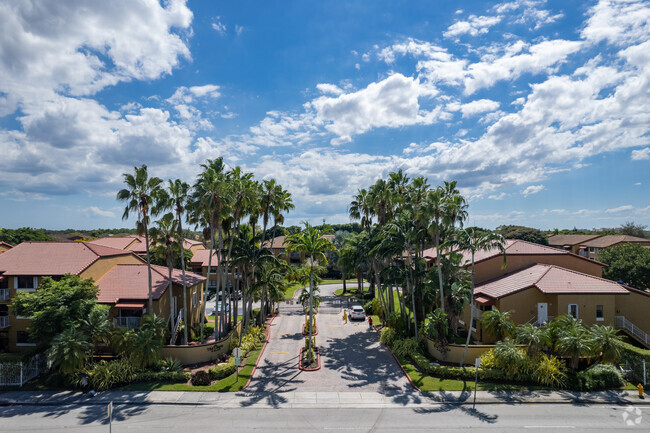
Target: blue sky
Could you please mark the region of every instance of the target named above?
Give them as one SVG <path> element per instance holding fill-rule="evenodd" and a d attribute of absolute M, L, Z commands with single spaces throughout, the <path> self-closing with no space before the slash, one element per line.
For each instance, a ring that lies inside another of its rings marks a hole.
<path fill-rule="evenodd" d="M 469 224 L 493 228 L 502 224 L 521 224 L 545 229 L 614 227 L 628 220 L 650 225 L 650 3 L 636 0 L 548 1 L 539 0 L 487 1 L 206 2 L 202 1 L 65 1 L 46 3 L 0 0 L 0 210 L 0 226 L 13 228 L 25 225 L 58 229 L 132 226 L 134 221 L 123 222 L 115 194 L 121 187 L 121 174 L 145 162 L 156 176 L 192 181 L 204 159 L 223 156 L 230 166 L 240 165 L 259 179 L 274 177 L 293 194 L 296 208 L 287 218 L 288 225 L 304 221 L 338 223 L 348 222 L 347 207 L 353 193 L 400 167 L 411 176 L 425 175 L 433 185 L 455 179 L 469 201 Z"/>

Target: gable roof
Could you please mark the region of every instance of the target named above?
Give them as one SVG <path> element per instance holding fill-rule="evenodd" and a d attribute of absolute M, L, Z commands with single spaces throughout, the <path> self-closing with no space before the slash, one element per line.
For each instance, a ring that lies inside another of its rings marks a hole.
<path fill-rule="evenodd" d="M 633 236 L 625 235 L 606 235 L 583 243 L 584 246 L 589 247 L 605 248 L 611 246 L 621 243 L 648 243 L 650 246 L 650 239 L 642 238 Z"/>
<path fill-rule="evenodd" d="M 210 249 L 200 249 L 195 251 L 191 259 L 191 264 L 196 265 L 207 267 L 209 259 L 210 254 Z M 213 249 L 212 256 L 211 266 L 217 266 L 218 262 L 216 253 Z"/>
<path fill-rule="evenodd" d="M 63 275 L 68 273 L 77 275 L 100 258 L 132 254 L 131 252 L 99 245 L 95 245 L 88 242 L 24 242 L 0 254 L 0 273 L 4 272 L 7 275 L 31 275 L 42 276 Z"/>
<path fill-rule="evenodd" d="M 127 250 L 128 247 L 133 244 L 139 244 L 143 242 L 135 236 L 120 236 L 118 237 L 105 237 L 96 239 L 88 242 L 92 244 L 105 246 L 118 249 Z"/>
<path fill-rule="evenodd" d="M 550 236 L 548 239 L 549 245 L 557 245 L 562 246 L 567 245 L 571 246 L 578 245 L 593 239 L 600 237 L 600 235 L 594 234 L 560 234 L 558 235 Z"/>
<path fill-rule="evenodd" d="M 532 287 L 536 288 L 545 294 L 629 294 L 628 290 L 616 282 L 566 269 L 555 265 L 537 264 L 527 268 L 511 273 L 490 281 L 477 285 L 475 289 L 475 295 L 484 295 L 494 298 L 501 298 Z"/>
<path fill-rule="evenodd" d="M 101 278 L 96 282 L 99 288 L 98 303 L 115 303 L 122 299 L 134 300 L 139 299 L 148 300 L 148 273 L 146 264 L 120 264 L 115 266 Z M 159 299 L 165 292 L 168 286 L 168 268 L 156 265 L 152 265 L 152 285 L 153 299 Z M 194 273 L 186 271 L 186 281 L 189 288 L 206 280 L 204 277 Z M 179 285 L 183 285 L 182 270 L 174 269 L 172 272 L 172 283 Z"/>
<path fill-rule="evenodd" d="M 263 248 L 271 248 L 271 241 L 273 241 L 273 248 L 285 248 L 285 242 L 287 235 L 281 235 L 274 238 L 265 240 L 263 244 Z M 330 234 L 326 234 L 321 236 L 321 238 L 327 239 L 331 242 L 333 242 L 335 238 L 335 235 Z"/>
<path fill-rule="evenodd" d="M 0 241 L 0 247 L 4 247 L 9 249 L 13 248 L 13 246 L 3 241 Z"/>
<path fill-rule="evenodd" d="M 566 250 L 550 247 L 516 239 L 507 239 L 505 249 L 507 255 L 568 255 L 603 266 L 607 266 L 605 264 L 585 258 Z M 491 250 L 486 250 L 476 251 L 474 259 L 476 263 L 496 257 L 501 256 L 501 252 L 496 248 Z M 423 251 L 423 257 L 432 261 L 436 259 L 436 251 L 434 247 Z M 471 253 L 468 251 L 459 251 L 463 256 L 464 263 L 471 263 Z"/>

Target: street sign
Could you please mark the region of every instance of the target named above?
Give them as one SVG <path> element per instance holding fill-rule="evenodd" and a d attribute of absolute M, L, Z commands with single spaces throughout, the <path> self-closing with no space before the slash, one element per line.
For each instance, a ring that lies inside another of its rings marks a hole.
<path fill-rule="evenodd" d="M 112 415 L 113 408 L 113 404 L 114 403 L 110 402 L 107 407 L 107 416 L 110 418 Z"/>
<path fill-rule="evenodd" d="M 475 361 L 475 367 L 478 368 L 481 366 L 481 360 L 480 358 L 476 358 Z"/>
<path fill-rule="evenodd" d="M 232 355 L 236 358 L 241 358 L 242 354 L 242 352 L 241 348 L 237 347 L 233 349 Z"/>
<path fill-rule="evenodd" d="M 476 396 L 477 390 L 478 374 L 478 370 L 481 364 L 481 359 L 479 358 L 475 358 L 475 389 L 474 396 L 473 409 L 475 408 Z"/>
<path fill-rule="evenodd" d="M 107 408 L 107 412 L 109 420 L 109 433 L 113 432 L 112 431 L 112 419 L 113 407 L 113 403 L 112 401 L 108 404 Z"/>
<path fill-rule="evenodd" d="M 234 359 L 234 365 L 238 367 L 239 366 L 241 365 L 241 357 L 237 357 L 237 355 Z"/>

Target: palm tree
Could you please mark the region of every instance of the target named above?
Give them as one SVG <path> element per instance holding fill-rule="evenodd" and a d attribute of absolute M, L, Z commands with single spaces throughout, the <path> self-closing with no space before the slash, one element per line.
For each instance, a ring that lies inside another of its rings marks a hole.
<path fill-rule="evenodd" d="M 511 319 L 511 312 L 500 312 L 495 306 L 493 310 L 484 312 L 481 318 L 482 325 L 488 333 L 494 336 L 497 341 L 501 340 L 505 337 L 510 337 L 514 334 L 515 326 Z"/>
<path fill-rule="evenodd" d="M 574 323 L 572 327 L 566 328 L 560 332 L 560 336 L 557 342 L 557 348 L 559 352 L 571 357 L 571 364 L 573 369 L 577 369 L 579 365 L 579 360 L 580 356 L 589 354 L 593 351 L 594 343 L 587 330 L 581 323 Z"/>
<path fill-rule="evenodd" d="M 176 217 L 177 239 L 180 244 L 181 262 L 183 285 L 183 301 L 184 343 L 188 344 L 188 333 L 189 323 L 187 319 L 188 310 L 187 297 L 186 265 L 183 244 L 183 233 L 182 222 L 186 204 L 189 198 L 190 188 L 189 184 L 178 179 L 173 181 L 169 179 L 168 190 L 169 205 L 175 213 Z"/>
<path fill-rule="evenodd" d="M 155 177 L 149 178 L 147 168 L 144 164 L 140 167 L 134 167 L 134 174 L 124 173 L 123 176 L 127 188 L 120 190 L 117 194 L 117 200 L 127 202 L 122 218 L 124 220 L 128 219 L 130 212 L 137 212 L 137 223 L 138 233 L 143 234 L 145 238 L 146 254 L 148 273 L 148 284 L 149 296 L 148 309 L 149 315 L 153 315 L 153 300 L 149 234 L 148 230 L 150 213 L 156 214 L 154 206 L 162 191 L 162 179 Z"/>
<path fill-rule="evenodd" d="M 371 211 L 371 204 L 367 189 L 360 189 L 351 202 L 349 209 L 350 218 L 354 220 L 360 220 L 361 227 L 369 233 L 372 224 Z"/>
<path fill-rule="evenodd" d="M 87 359 L 93 348 L 93 344 L 87 340 L 85 335 L 80 331 L 74 328 L 67 328 L 52 340 L 51 353 L 52 365 L 62 373 L 67 375 L 74 374 L 85 366 Z"/>
<path fill-rule="evenodd" d="M 313 321 L 313 303 L 314 281 L 314 269 L 316 260 L 322 266 L 327 265 L 327 260 L 325 252 L 330 250 L 334 251 L 335 247 L 329 240 L 322 238 L 320 230 L 313 227 L 306 221 L 304 230 L 286 238 L 287 250 L 292 251 L 302 252 L 309 258 L 310 268 L 310 296 L 309 309 L 310 317 L 308 353 L 311 353 L 312 347 L 311 348 L 313 333 L 312 325 Z"/>
<path fill-rule="evenodd" d="M 421 208 L 422 218 L 428 222 L 427 227 L 429 232 L 433 233 L 434 239 L 434 244 L 436 251 L 436 263 L 438 274 L 440 297 L 440 307 L 444 315 L 445 311 L 445 296 L 443 288 L 443 283 L 440 247 L 440 239 L 443 228 L 444 200 L 444 190 L 439 187 L 429 191 Z"/>
<path fill-rule="evenodd" d="M 273 214 L 274 220 L 274 225 L 273 236 L 271 240 L 270 248 L 272 249 L 273 247 L 274 240 L 276 236 L 276 229 L 278 225 L 282 225 L 284 222 L 284 217 L 282 212 L 288 212 L 294 208 L 291 195 L 288 191 L 282 189 L 282 195 L 278 199 L 277 204 L 277 208 Z"/>
<path fill-rule="evenodd" d="M 534 356 L 546 347 L 550 345 L 550 339 L 546 330 L 535 326 L 531 323 L 527 323 L 517 328 L 515 332 L 516 342 L 518 343 L 527 345 L 527 351 L 529 356 Z"/>
<path fill-rule="evenodd" d="M 594 346 L 594 351 L 600 354 L 602 362 L 609 363 L 614 363 L 620 358 L 621 352 L 621 346 L 622 340 L 618 333 L 619 331 L 610 326 L 593 325 L 590 330 L 590 333 L 592 337 Z"/>
<path fill-rule="evenodd" d="M 81 329 L 93 345 L 93 355 L 94 353 L 94 348 L 100 343 L 110 343 L 111 331 L 112 327 L 108 319 L 109 307 L 101 304 L 96 304 L 90 312 L 88 316 L 81 324 Z"/>
<path fill-rule="evenodd" d="M 472 229 L 468 229 L 459 232 L 457 236 L 454 240 L 449 242 L 450 245 L 455 245 L 461 250 L 469 251 L 471 254 L 471 291 L 470 314 L 469 328 L 462 358 L 460 364 L 462 367 L 467 352 L 471 336 L 474 318 L 475 304 L 474 294 L 475 286 L 475 255 L 477 251 L 497 249 L 503 254 L 503 267 L 506 263 L 505 244 L 505 239 L 499 234 L 492 232 L 483 233 Z"/>
<path fill-rule="evenodd" d="M 261 212 L 263 226 L 260 247 L 261 249 L 265 240 L 266 230 L 270 217 L 270 216 L 277 215 L 285 204 L 283 203 L 285 192 L 280 185 L 276 183 L 275 179 L 268 180 L 264 180 L 262 186 L 262 192 L 260 204 L 261 206 L 260 210 Z"/>
<path fill-rule="evenodd" d="M 178 244 L 176 240 L 177 232 L 177 221 L 171 212 L 164 215 L 160 220 L 156 221 L 156 227 L 151 229 L 151 235 L 154 245 L 162 246 L 162 253 L 168 268 L 168 285 L 170 312 L 169 319 L 172 329 L 174 325 L 173 298 L 173 286 L 172 277 L 174 266 L 174 248 L 177 244 L 183 250 L 182 243 Z"/>

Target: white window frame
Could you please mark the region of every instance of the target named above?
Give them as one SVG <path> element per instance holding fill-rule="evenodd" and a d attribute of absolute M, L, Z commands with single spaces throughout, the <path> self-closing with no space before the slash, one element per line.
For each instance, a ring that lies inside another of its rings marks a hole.
<path fill-rule="evenodd" d="M 594 247 L 589 247 L 589 253 L 594 254 L 596 253 L 596 248 Z"/>
<path fill-rule="evenodd" d="M 579 317 L 579 308 L 578 304 L 568 304 L 568 314 L 571 315 L 571 306 L 575 306 L 576 312 L 576 314 L 575 318 L 578 319 Z"/>
<path fill-rule="evenodd" d="M 36 276 L 32 276 L 33 281 L 32 282 L 32 287 L 30 288 L 19 288 L 18 285 L 19 276 L 15 276 L 13 277 L 14 285 L 14 289 L 17 291 L 31 292 L 35 292 L 37 290 L 38 286 L 38 277 Z M 28 276 L 23 276 L 26 277 Z"/>

